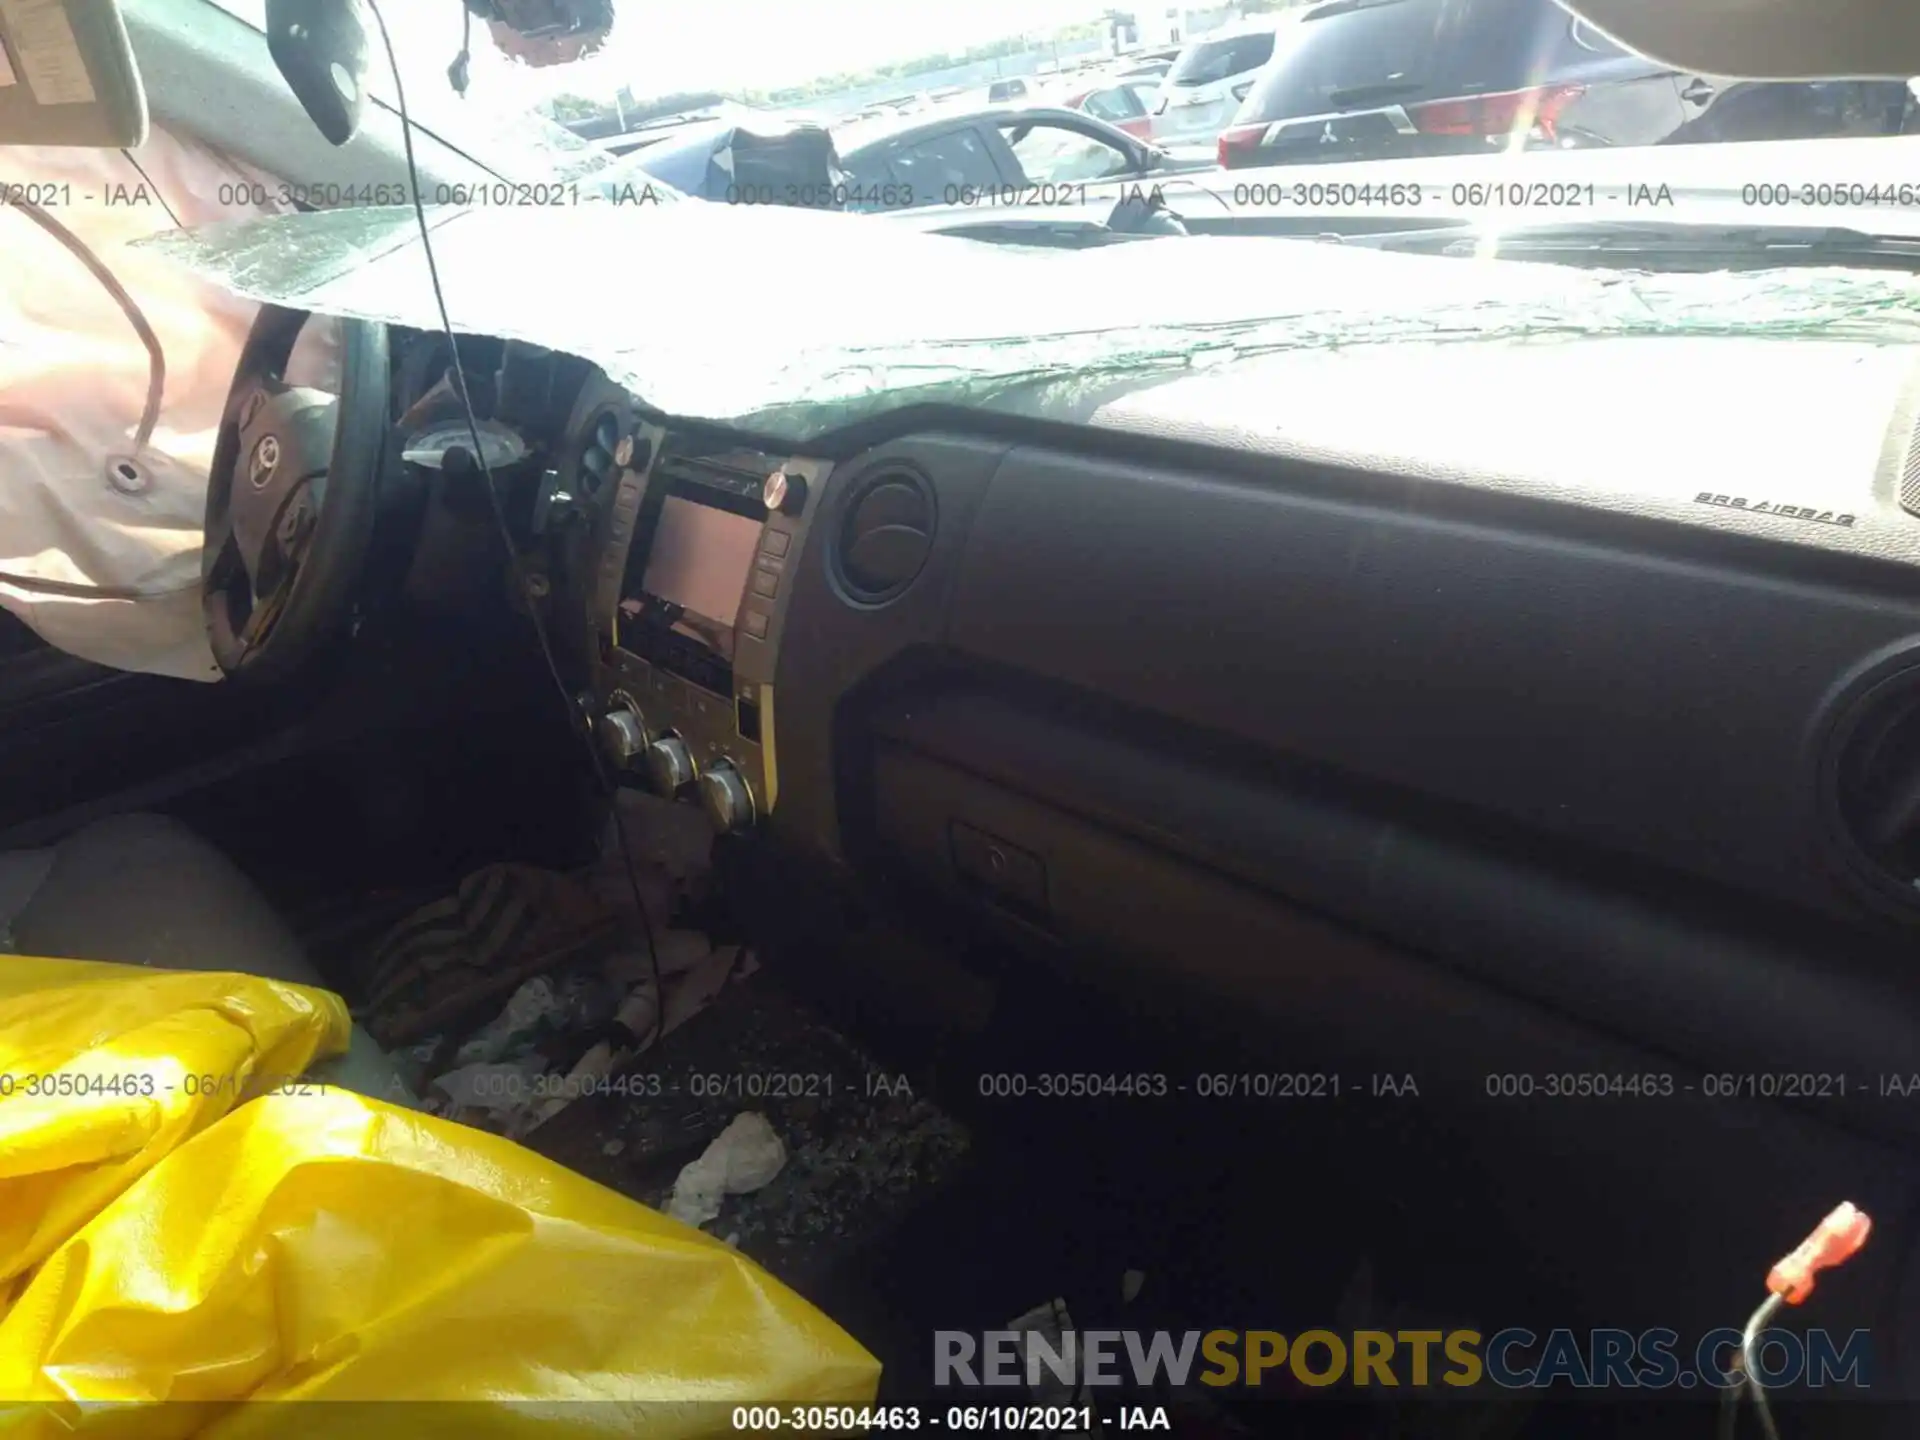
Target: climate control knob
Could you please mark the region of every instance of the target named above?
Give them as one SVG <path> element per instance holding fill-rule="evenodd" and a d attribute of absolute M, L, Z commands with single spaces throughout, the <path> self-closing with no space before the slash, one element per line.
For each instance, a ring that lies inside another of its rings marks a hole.
<path fill-rule="evenodd" d="M 732 762 L 720 758 L 708 766 L 700 779 L 700 790 L 703 805 L 716 830 L 722 834 L 737 833 L 751 828 L 755 820 L 755 809 L 753 797 L 744 777 Z"/>
<path fill-rule="evenodd" d="M 622 707 L 609 710 L 596 723 L 596 735 L 601 748 L 609 762 L 616 768 L 622 770 L 630 769 L 639 763 L 647 750 L 648 740 L 644 724 L 640 716 L 631 709 Z"/>
<path fill-rule="evenodd" d="M 697 774 L 692 754 L 682 740 L 674 736 L 666 736 L 654 741 L 647 749 L 647 763 L 650 777 L 657 793 L 669 799 L 679 798 L 696 782 Z"/>

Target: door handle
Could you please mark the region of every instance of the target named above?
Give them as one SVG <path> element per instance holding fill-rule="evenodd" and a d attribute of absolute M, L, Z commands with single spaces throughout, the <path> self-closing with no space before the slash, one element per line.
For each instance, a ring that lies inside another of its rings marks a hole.
<path fill-rule="evenodd" d="M 1704 104 L 1711 100 L 1716 92 L 1716 88 L 1703 80 L 1695 79 L 1681 93 L 1681 98 L 1689 103 Z"/>

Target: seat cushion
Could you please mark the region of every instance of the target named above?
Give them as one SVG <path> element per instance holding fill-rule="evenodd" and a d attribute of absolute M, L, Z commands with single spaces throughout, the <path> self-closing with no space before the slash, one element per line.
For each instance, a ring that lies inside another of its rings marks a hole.
<path fill-rule="evenodd" d="M 41 877 L 12 919 L 10 948 L 14 953 L 148 965 L 166 969 L 231 971 L 320 988 L 330 988 L 266 898 L 225 855 L 178 822 L 164 816 L 137 814 L 111 818 L 79 830 L 48 851 L 0 854 L 0 899 L 40 872 Z M 410 1103 L 414 1100 L 396 1069 L 368 1034 L 356 1025 L 348 1053 L 314 1069 L 314 1078 L 381 1099 Z"/>

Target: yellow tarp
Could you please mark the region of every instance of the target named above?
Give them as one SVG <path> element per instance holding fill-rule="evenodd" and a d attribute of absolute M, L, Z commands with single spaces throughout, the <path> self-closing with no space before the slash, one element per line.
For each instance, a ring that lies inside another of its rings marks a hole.
<path fill-rule="evenodd" d="M 9 959 L 0 968 L 0 1092 L 0 1201 L 0 1255 L 20 1276 L 0 1291 L 0 1433 L 170 1436 L 619 1434 L 670 1437 L 733 1433 L 733 1405 L 867 1403 L 880 1367 L 859 1345 L 812 1307 L 728 1247 L 504 1140 L 335 1089 L 289 1087 L 247 1100 L 246 1076 L 279 1078 L 344 1045 L 348 1022 L 336 996 L 247 977 Z M 92 1077 L 153 1076 L 155 1095 L 103 1093 Z M 23 1096 L 23 1077 L 48 1074 L 90 1077 L 34 1087 L 54 1094 Z M 186 1091 L 186 1074 L 238 1082 Z"/>
<path fill-rule="evenodd" d="M 350 1017 L 339 998 L 323 991 L 243 975 L 164 971 L 144 967 L 8 956 L 0 961 L 0 1295 L 165 1155 L 231 1110 L 243 1098 L 299 1076 L 312 1062 L 342 1052 L 350 1034 Z"/>

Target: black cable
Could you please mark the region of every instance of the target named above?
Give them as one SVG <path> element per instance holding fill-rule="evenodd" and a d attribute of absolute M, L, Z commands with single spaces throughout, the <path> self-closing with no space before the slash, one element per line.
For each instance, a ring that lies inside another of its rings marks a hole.
<path fill-rule="evenodd" d="M 570 728 L 583 718 L 566 683 L 536 602 L 529 592 L 527 579 L 478 429 L 478 424 L 432 248 L 429 227 L 424 207 L 401 71 L 387 26 L 377 0 L 367 2 L 378 27 L 394 81 L 411 196 L 441 327 L 452 352 L 451 372 L 495 521 L 505 546 L 517 591 L 528 602 L 528 611 L 544 662 L 565 708 Z M 610 803 L 614 832 L 643 934 L 654 995 L 654 1014 L 644 1044 L 661 1036 L 665 1007 L 664 989 L 653 928 L 638 879 L 637 868 L 620 811 L 617 788 L 607 771 L 589 727 L 580 729 L 598 783 Z"/>

